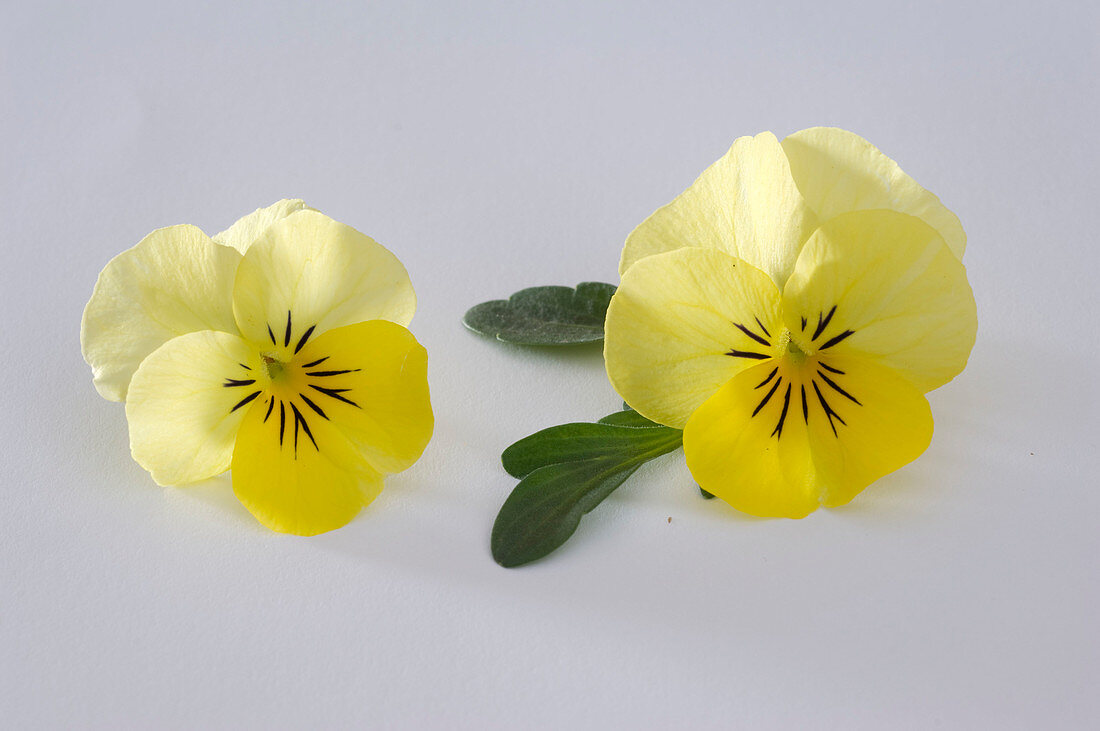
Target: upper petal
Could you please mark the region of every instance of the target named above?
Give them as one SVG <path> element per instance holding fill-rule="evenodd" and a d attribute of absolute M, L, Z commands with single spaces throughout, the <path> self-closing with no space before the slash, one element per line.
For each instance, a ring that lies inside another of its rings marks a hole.
<path fill-rule="evenodd" d="M 781 324 L 778 289 L 768 275 L 744 261 L 718 250 L 686 248 L 645 258 L 628 269 L 609 306 L 605 326 L 605 363 L 611 384 L 630 406 L 649 419 L 681 429 L 693 411 L 738 372 L 776 354 Z"/>
<path fill-rule="evenodd" d="M 159 485 L 173 485 L 197 481 L 219 474 L 229 468 L 237 431 L 248 404 L 259 401 L 265 378 L 256 375 L 262 368 L 257 352 L 238 336 L 220 332 L 202 331 L 187 334 L 170 340 L 144 359 L 134 375 L 126 405 L 132 455 L 141 466 L 150 472 Z"/>
<path fill-rule="evenodd" d="M 108 400 L 123 401 L 131 378 L 143 359 L 168 340 L 186 333 L 203 330 L 237 331 L 232 309 L 232 286 L 241 255 L 235 250 L 215 243 L 194 225 L 177 225 L 153 231 L 135 246 L 113 258 L 101 272 L 83 315 L 81 330 L 81 342 L 84 358 L 93 369 L 95 387 Z"/>
<path fill-rule="evenodd" d="M 807 204 L 822 221 L 846 212 L 870 209 L 890 209 L 920 218 L 938 231 L 954 254 L 961 259 L 966 245 L 966 235 L 957 217 L 941 203 L 936 196 L 919 185 L 892 160 L 865 139 L 851 132 L 839 128 L 817 127 L 792 134 L 783 140 L 782 147 L 788 157 L 791 173 Z"/>
<path fill-rule="evenodd" d="M 816 218 L 805 202 L 791 175 L 787 157 L 775 136 L 766 131 L 756 136 L 738 138 L 724 157 L 712 165 L 682 194 L 650 216 L 629 235 L 623 250 L 619 271 L 624 274 L 632 264 L 647 256 L 684 247 L 702 247 L 726 251 L 765 271 L 781 286 L 792 270 L 800 248 L 816 224 Z"/>
<path fill-rule="evenodd" d="M 406 270 L 395 256 L 369 237 L 316 211 L 301 210 L 272 224 L 247 251 L 238 270 L 233 295 L 233 309 L 241 332 L 255 343 L 267 341 L 282 351 L 289 351 L 309 332 L 318 334 L 330 329 L 368 320 L 381 319 L 407 326 L 415 311 L 416 298 Z M 289 360 L 290 352 L 283 352 L 282 360 Z"/>
<path fill-rule="evenodd" d="M 215 242 L 235 248 L 243 254 L 260 236 L 270 225 L 300 210 L 315 210 L 306 205 L 302 199 L 283 199 L 267 207 L 258 209 L 240 218 L 229 228 L 217 234 L 212 238 Z"/>
<path fill-rule="evenodd" d="M 975 340 L 977 324 L 975 302 L 964 268 L 933 227 L 914 217 L 888 210 L 849 212 L 825 222 L 809 239 L 783 292 L 784 315 L 793 339 L 803 351 L 862 355 L 900 372 L 925 393 L 949 381 L 964 368 Z"/>

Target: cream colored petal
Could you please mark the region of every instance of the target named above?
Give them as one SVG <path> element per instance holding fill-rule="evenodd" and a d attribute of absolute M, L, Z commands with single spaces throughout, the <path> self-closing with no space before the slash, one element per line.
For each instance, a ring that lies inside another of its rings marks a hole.
<path fill-rule="evenodd" d="M 92 295 L 84 310 L 81 328 L 81 342 L 84 359 L 92 367 L 95 385 L 102 397 L 115 401 L 125 400 L 130 379 L 140 363 L 158 347 L 172 338 L 199 330 L 237 331 L 232 309 L 232 286 L 241 256 L 235 249 L 216 244 L 199 229 L 190 225 L 179 225 L 155 230 L 135 246 L 112 259 L 100 274 Z"/>
<path fill-rule="evenodd" d="M 934 228 L 914 217 L 888 210 L 851 212 L 826 221 L 807 242 L 795 271 L 784 290 L 784 315 L 794 341 L 807 353 L 863 356 L 902 373 L 924 393 L 948 382 L 964 368 L 975 340 L 977 325 L 975 302 L 962 264 L 948 248 Z"/>
<path fill-rule="evenodd" d="M 235 248 L 243 254 L 260 236 L 270 225 L 300 210 L 315 210 L 308 206 L 300 199 L 284 199 L 264 208 L 260 208 L 249 214 L 240 218 L 228 229 L 217 234 L 212 238 L 215 242 Z"/>
<path fill-rule="evenodd" d="M 721 250 L 738 257 L 768 273 L 780 287 L 790 275 L 802 245 L 818 221 L 806 205 L 791 175 L 786 156 L 774 135 L 766 131 L 756 136 L 738 138 L 725 156 L 712 165 L 682 194 L 650 216 L 629 235 L 623 250 L 619 270 L 622 275 L 637 261 L 651 255 L 686 247 L 699 247 Z"/>
<path fill-rule="evenodd" d="M 873 209 L 890 209 L 920 218 L 938 231 L 954 254 L 961 259 L 966 245 L 966 235 L 957 217 L 941 203 L 936 196 L 919 185 L 892 160 L 865 139 L 851 132 L 839 128 L 818 127 L 800 131 L 784 139 L 782 145 L 789 161 L 791 173 L 808 206 L 813 209 L 821 221 L 851 211 Z"/>
<path fill-rule="evenodd" d="M 250 403 L 261 402 L 265 380 L 257 351 L 239 337 L 222 332 L 202 331 L 187 334 L 167 341 L 142 362 L 133 377 L 126 405 L 132 455 L 141 466 L 150 472 L 159 485 L 173 485 L 199 481 L 223 472 L 230 467 L 237 430 Z"/>
<path fill-rule="evenodd" d="M 686 248 L 641 259 L 623 275 L 622 281 L 609 306 L 605 326 L 605 363 L 610 381 L 623 400 L 645 417 L 681 429 L 694 411 L 736 373 L 781 353 L 777 338 L 782 328 L 778 289 L 766 273 L 720 250 Z"/>
<path fill-rule="evenodd" d="M 393 254 L 366 235 L 314 211 L 300 211 L 271 225 L 246 253 L 238 270 L 234 291 L 234 312 L 242 333 L 256 344 L 266 343 L 279 360 L 287 362 L 308 333 L 316 335 L 334 328 L 369 320 L 381 319 L 407 326 L 415 312 L 416 298 L 405 268 Z"/>

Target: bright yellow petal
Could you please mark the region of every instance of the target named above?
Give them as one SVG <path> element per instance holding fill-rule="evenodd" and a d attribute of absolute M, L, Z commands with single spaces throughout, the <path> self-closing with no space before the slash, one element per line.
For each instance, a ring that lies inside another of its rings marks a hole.
<path fill-rule="evenodd" d="M 238 499 L 259 521 L 272 530 L 300 535 L 314 535 L 341 527 L 357 515 L 363 505 L 367 504 L 382 490 L 382 475 L 373 471 L 361 459 L 357 460 L 341 434 L 325 420 L 308 412 L 300 402 L 292 408 L 285 400 L 272 410 L 269 403 L 259 402 L 250 409 L 238 433 L 232 461 L 233 490 Z"/>
<path fill-rule="evenodd" d="M 236 432 L 249 404 L 259 400 L 261 385 L 255 376 L 261 365 L 255 350 L 239 337 L 222 332 L 203 331 L 186 334 L 168 341 L 146 358 L 134 374 L 126 403 L 132 456 L 161 485 L 181 484 L 205 479 L 225 471 L 230 465 Z"/>
<path fill-rule="evenodd" d="M 807 379 L 809 414 L 809 441 L 823 503 L 827 507 L 843 506 L 871 483 L 916 459 L 928 448 L 933 432 L 933 421 L 929 405 L 922 393 L 898 373 L 858 357 L 829 356 L 822 359 L 830 368 L 818 367 Z M 825 403 L 833 414 L 826 413 Z"/>
<path fill-rule="evenodd" d="M 95 387 L 103 397 L 115 401 L 125 400 L 129 383 L 139 364 L 151 353 L 170 339 L 190 332 L 212 330 L 237 333 L 232 310 L 232 286 L 241 255 L 232 248 L 216 244 L 199 229 L 187 224 L 155 230 L 135 246 L 112 259 L 100 274 L 91 298 L 84 311 L 81 329 L 81 342 L 84 358 L 93 370 Z"/>
<path fill-rule="evenodd" d="M 249 214 L 238 219 L 230 228 L 217 234 L 212 238 L 215 242 L 235 248 L 243 254 L 260 236 L 270 225 L 300 210 L 315 210 L 306 205 L 302 199 L 284 199 L 264 208 L 260 208 Z"/>
<path fill-rule="evenodd" d="M 919 185 L 892 160 L 870 143 L 856 134 L 837 128 L 817 127 L 795 133 L 783 140 L 782 145 L 789 161 L 791 173 L 807 204 L 821 221 L 851 211 L 873 209 L 890 209 L 920 218 L 938 231 L 954 254 L 961 259 L 966 245 L 965 233 L 957 217 L 941 203 L 936 196 Z"/>
<path fill-rule="evenodd" d="M 609 306 L 605 324 L 605 363 L 611 384 L 628 404 L 647 418 L 681 429 L 693 412 L 735 374 L 779 352 L 776 339 L 782 328 L 778 289 L 766 273 L 726 253 L 712 249 L 686 248 L 641 259 L 623 275 L 622 281 Z"/>
<path fill-rule="evenodd" d="M 303 369 L 302 396 L 310 400 L 301 407 L 329 419 L 376 471 L 394 474 L 408 468 L 419 458 L 431 438 L 434 424 L 427 378 L 427 352 L 404 327 L 387 321 L 375 320 L 328 331 L 311 342 L 301 352 L 295 362 L 317 365 Z"/>
<path fill-rule="evenodd" d="M 843 214 L 824 223 L 808 241 L 784 290 L 784 314 L 794 341 L 807 353 L 821 352 L 870 356 L 879 363 L 899 371 L 925 393 L 949 381 L 964 368 L 975 340 L 977 324 L 975 303 L 964 268 L 933 228 L 919 219 L 893 211 L 881 210 Z"/>
<path fill-rule="evenodd" d="M 256 344 L 267 343 L 281 362 L 289 361 L 297 345 L 310 333 L 321 333 L 334 328 L 369 320 L 381 319 L 407 325 L 415 312 L 416 299 L 406 270 L 394 255 L 364 234 L 314 211 L 304 209 L 272 224 L 248 250 L 237 272 L 233 298 L 234 312 L 242 333 Z"/>
<path fill-rule="evenodd" d="M 929 406 L 924 396 L 901 375 L 864 359 L 829 355 L 794 358 L 789 355 L 775 361 L 764 363 L 738 374 L 693 414 L 684 431 L 685 461 L 699 485 L 744 512 L 763 517 L 803 517 L 822 504 L 831 507 L 845 504 L 872 482 L 912 461 L 928 447 L 933 427 Z"/>
<path fill-rule="evenodd" d="M 384 474 L 402 471 L 418 459 L 431 437 L 433 424 L 426 373 L 427 353 L 406 329 L 389 321 L 375 320 L 331 330 L 310 341 L 288 363 L 266 363 L 264 369 L 272 377 L 242 426 L 233 456 L 233 487 L 239 499 L 258 519 L 273 530 L 308 535 L 331 530 L 347 523 L 382 490 Z"/>
<path fill-rule="evenodd" d="M 769 274 L 781 286 L 792 270 L 802 244 L 816 225 L 816 218 L 806 205 L 791 175 L 786 155 L 774 135 L 766 133 L 737 139 L 725 156 L 712 165 L 682 194 L 650 216 L 630 234 L 623 250 L 619 271 L 622 275 L 637 261 L 648 256 L 685 247 L 701 247 L 720 250 L 738 257 Z"/>
<path fill-rule="evenodd" d="M 684 447 L 687 464 L 694 478 L 702 488 L 722 499 L 737 509 L 756 516 L 802 518 L 820 506 L 820 493 L 811 456 L 806 424 L 801 408 L 801 391 L 798 368 L 782 359 L 761 364 L 740 372 L 693 413 L 684 430 Z"/>

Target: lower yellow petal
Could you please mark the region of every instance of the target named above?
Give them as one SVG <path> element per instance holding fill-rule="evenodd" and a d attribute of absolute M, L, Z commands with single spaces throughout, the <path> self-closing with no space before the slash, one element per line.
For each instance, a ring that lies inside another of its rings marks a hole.
<path fill-rule="evenodd" d="M 933 433 L 933 420 L 928 402 L 920 390 L 895 371 L 862 358 L 833 356 L 826 362 L 833 370 L 818 368 L 809 383 L 810 398 L 809 441 L 824 505 L 830 507 L 846 504 L 871 483 L 913 461 L 927 449 Z M 831 420 L 826 412 L 822 400 L 836 414 Z"/>
<path fill-rule="evenodd" d="M 739 510 L 756 516 L 800 518 L 815 510 L 820 502 L 806 425 L 801 412 L 801 394 L 797 368 L 778 360 L 752 367 L 736 375 L 692 414 L 684 430 L 684 450 L 689 469 L 700 486 Z"/>
<path fill-rule="evenodd" d="M 143 360 L 130 382 L 126 408 L 133 457 L 161 485 L 189 483 L 211 477 L 229 468 L 236 431 L 250 403 L 258 401 L 263 384 L 258 382 L 256 374 L 261 367 L 257 353 L 239 337 L 222 332 L 199 331 L 171 339 Z"/>
<path fill-rule="evenodd" d="M 314 535 L 338 528 L 346 524 L 382 490 L 382 475 L 370 469 L 348 445 L 345 438 L 323 420 L 310 418 L 303 428 L 301 408 L 282 401 L 272 407 L 262 401 L 250 409 L 238 433 L 232 461 L 233 489 L 240 502 L 264 525 L 275 531 L 300 535 Z"/>
<path fill-rule="evenodd" d="M 693 414 L 684 430 L 684 448 L 688 466 L 700 486 L 742 511 L 759 516 L 803 517 L 821 505 L 831 507 L 846 504 L 871 483 L 915 459 L 929 446 L 933 427 L 929 406 L 921 392 L 897 372 L 857 357 L 784 357 L 740 372 Z"/>

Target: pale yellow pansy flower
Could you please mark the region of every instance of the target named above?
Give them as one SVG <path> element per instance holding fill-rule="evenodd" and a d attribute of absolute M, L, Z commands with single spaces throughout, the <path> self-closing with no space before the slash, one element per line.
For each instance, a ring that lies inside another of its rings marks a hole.
<path fill-rule="evenodd" d="M 687 465 L 701 487 L 745 512 L 761 516 L 803 517 L 820 506 L 844 505 L 873 481 L 917 458 L 931 442 L 933 423 L 925 393 L 949 381 L 964 368 L 976 334 L 976 307 L 961 259 L 966 239 L 954 215 L 870 144 L 844 130 L 816 129 L 793 134 L 780 144 L 770 133 L 740 140 L 687 191 L 632 232 L 624 250 L 622 280 L 606 314 L 605 360 L 610 380 L 623 399 L 645 417 L 682 430 Z"/>
<path fill-rule="evenodd" d="M 109 400 L 125 401 L 133 457 L 161 485 L 187 484 L 231 470 L 234 493 L 263 524 L 274 530 L 308 536 L 343 526 L 381 491 L 384 475 L 408 469 L 420 456 L 432 435 L 433 421 L 426 376 L 427 353 L 407 329 L 417 303 L 407 272 L 395 256 L 369 237 L 292 199 L 247 215 L 212 239 L 192 225 L 161 228 L 110 262 L 101 274 L 82 318 L 81 343 L 99 392 Z"/>

